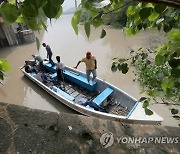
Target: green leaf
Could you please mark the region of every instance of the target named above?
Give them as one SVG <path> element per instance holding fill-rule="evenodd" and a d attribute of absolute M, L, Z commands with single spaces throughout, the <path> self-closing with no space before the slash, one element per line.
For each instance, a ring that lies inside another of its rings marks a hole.
<path fill-rule="evenodd" d="M 137 30 L 138 31 L 136 27 L 132 27 L 130 28 L 124 28 L 124 31 L 126 35 L 130 36 L 136 34 Z"/>
<path fill-rule="evenodd" d="M 16 0 L 9 0 L 7 1 L 11 4 L 15 4 L 16 2 Z"/>
<path fill-rule="evenodd" d="M 174 41 L 175 42 L 180 40 L 180 31 L 178 30 L 174 30 L 172 31 L 168 34 L 167 38 Z"/>
<path fill-rule="evenodd" d="M 153 113 L 150 109 L 146 108 L 145 107 L 145 111 L 146 115 L 153 115 Z"/>
<path fill-rule="evenodd" d="M 22 2 L 24 3 L 23 4 L 27 6 L 32 5 L 33 5 L 36 10 L 37 13 L 39 8 L 44 6 L 47 1 L 48 0 L 26 0 Z"/>
<path fill-rule="evenodd" d="M 148 95 L 152 97 L 156 97 L 158 95 L 158 91 L 155 89 L 151 90 L 149 90 L 147 91 Z"/>
<path fill-rule="evenodd" d="M 84 6 L 87 10 L 91 8 L 91 6 L 88 1 L 85 1 L 84 4 Z M 82 5 L 83 7 L 83 4 Z"/>
<path fill-rule="evenodd" d="M 172 110 L 171 108 L 171 113 L 174 114 L 178 114 L 178 110 L 173 108 Z"/>
<path fill-rule="evenodd" d="M 14 23 L 19 16 L 20 14 L 19 10 L 15 7 L 17 6 L 4 2 L 1 6 L 0 8 L 0 12 L 2 15 L 4 20 L 9 23 L 11 24 Z"/>
<path fill-rule="evenodd" d="M 53 0 L 47 0 L 47 2 L 43 7 L 44 12 L 47 17 L 51 19 L 51 18 L 55 18 L 57 15 L 60 9 L 60 3 L 58 6 L 58 3 L 54 3 L 58 1 L 56 0 L 57 1 Z"/>
<path fill-rule="evenodd" d="M 111 60 L 115 60 L 119 57 L 116 57 Z"/>
<path fill-rule="evenodd" d="M 113 73 L 117 71 L 117 67 L 114 65 L 112 65 L 111 68 L 111 70 Z"/>
<path fill-rule="evenodd" d="M 71 21 L 71 24 L 76 34 L 77 36 L 78 34 L 78 28 L 75 18 L 74 20 L 74 16 Z"/>
<path fill-rule="evenodd" d="M 135 7 L 133 6 L 129 6 L 127 10 L 126 15 L 129 16 L 133 15 L 135 13 L 134 9 L 135 11 Z"/>
<path fill-rule="evenodd" d="M 47 32 L 47 27 L 45 23 L 41 20 L 40 23 Z"/>
<path fill-rule="evenodd" d="M 73 17 L 77 24 L 79 24 L 82 11 L 81 10 L 77 10 L 74 14 L 74 16 Z"/>
<path fill-rule="evenodd" d="M 39 30 L 39 28 L 38 19 L 34 17 L 30 18 L 29 18 L 25 20 L 26 23 L 30 29 L 35 30 Z"/>
<path fill-rule="evenodd" d="M 159 14 L 154 11 L 148 18 L 149 21 L 155 21 L 159 16 Z"/>
<path fill-rule="evenodd" d="M 180 118 L 180 116 L 176 115 L 175 115 L 172 117 L 179 120 Z"/>
<path fill-rule="evenodd" d="M 9 71 L 10 69 L 10 65 L 7 60 L 3 59 L 0 59 L 0 68 L 3 68 L 0 70 L 5 71 Z"/>
<path fill-rule="evenodd" d="M 15 22 L 20 23 L 25 23 L 24 19 L 23 18 L 22 13 L 16 20 Z"/>
<path fill-rule="evenodd" d="M 96 18 L 94 19 L 93 19 L 92 23 L 95 28 L 96 28 L 103 24 L 103 22 L 104 22 L 102 18 Z"/>
<path fill-rule="evenodd" d="M 24 15 L 22 16 L 31 17 L 37 17 L 38 14 L 36 9 L 35 6 L 31 4 L 27 5 L 23 4 L 24 5 L 21 5 L 20 9 L 22 14 Z"/>
<path fill-rule="evenodd" d="M 180 59 L 173 59 L 175 58 L 171 59 L 168 61 L 169 65 L 173 68 L 178 68 L 176 67 L 180 66 Z"/>
<path fill-rule="evenodd" d="M 168 89 L 173 87 L 174 85 L 174 79 L 172 78 L 165 77 L 162 82 L 161 85 L 161 86 L 164 92 L 165 90 L 165 93 Z"/>
<path fill-rule="evenodd" d="M 38 52 L 40 47 L 40 42 L 38 38 L 36 36 L 36 45 Z"/>
<path fill-rule="evenodd" d="M 119 71 L 122 71 L 122 67 L 121 64 L 117 64 L 119 65 L 117 67 Z"/>
<path fill-rule="evenodd" d="M 100 38 L 104 38 L 106 35 L 106 31 L 103 29 L 102 29 Z"/>
<path fill-rule="evenodd" d="M 165 24 L 163 28 L 164 32 L 168 33 L 169 32 L 171 31 L 172 27 L 173 26 L 169 24 Z"/>
<path fill-rule="evenodd" d="M 119 61 L 118 62 L 122 63 L 126 61 L 128 59 L 121 58 L 117 60 Z"/>
<path fill-rule="evenodd" d="M 145 100 L 143 104 L 143 108 L 147 108 L 149 105 L 149 101 L 147 100 Z"/>
<path fill-rule="evenodd" d="M 147 99 L 147 97 L 141 97 L 139 101 L 140 102 L 141 102 Z"/>
<path fill-rule="evenodd" d="M 153 8 L 154 8 L 154 5 L 151 3 L 146 3 L 145 7 L 148 8 L 146 7 Z"/>
<path fill-rule="evenodd" d="M 89 39 L 90 33 L 90 24 L 91 23 L 87 22 L 84 24 L 84 28 L 87 36 Z"/>
<path fill-rule="evenodd" d="M 125 74 L 129 71 L 127 70 L 129 70 L 128 65 L 127 63 L 124 63 L 121 65 L 122 73 Z"/>
<path fill-rule="evenodd" d="M 140 10 L 139 14 L 141 19 L 143 20 L 147 18 L 151 15 L 153 9 L 149 7 L 148 8 L 144 8 Z"/>
<path fill-rule="evenodd" d="M 96 12 L 92 10 L 89 10 L 92 18 L 93 18 L 93 19 L 98 17 L 99 16 L 99 12 Z M 100 17 L 101 19 L 101 16 Z"/>
<path fill-rule="evenodd" d="M 58 2 L 61 6 L 64 2 L 64 0 L 58 0 Z"/>
<path fill-rule="evenodd" d="M 155 8 L 154 9 L 157 13 L 162 14 L 165 10 L 167 7 L 168 6 L 162 5 L 155 5 Z"/>
<path fill-rule="evenodd" d="M 165 57 L 159 54 L 157 54 L 155 58 L 155 62 L 157 66 L 158 64 L 158 66 L 164 64 L 165 60 Z"/>
<path fill-rule="evenodd" d="M 180 69 L 176 68 L 173 68 L 171 71 L 171 75 L 176 78 L 180 78 Z"/>
<path fill-rule="evenodd" d="M 132 35 L 131 28 L 125 28 L 124 31 L 126 35 L 131 36 Z"/>
<path fill-rule="evenodd" d="M 63 11 L 63 9 L 61 5 L 60 8 L 56 16 L 55 15 L 55 19 L 58 19 L 61 15 Z"/>
<path fill-rule="evenodd" d="M 4 75 L 2 71 L 0 71 L 0 80 L 4 80 Z"/>

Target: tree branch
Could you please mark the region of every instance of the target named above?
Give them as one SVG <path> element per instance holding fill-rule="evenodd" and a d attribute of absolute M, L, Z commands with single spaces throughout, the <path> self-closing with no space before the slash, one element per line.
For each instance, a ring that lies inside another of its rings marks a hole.
<path fill-rule="evenodd" d="M 122 6 L 116 9 L 106 12 L 102 13 L 104 14 L 107 14 L 118 10 L 126 6 L 126 5 L 134 2 L 134 0 L 130 1 L 126 3 Z"/>
<path fill-rule="evenodd" d="M 180 104 L 177 104 L 165 102 L 161 103 L 157 102 L 155 103 L 153 103 L 150 105 L 159 104 L 172 105 L 176 106 L 180 106 Z"/>
<path fill-rule="evenodd" d="M 178 0 L 133 0 L 136 1 L 150 3 L 152 3 L 162 5 L 168 6 L 176 8 L 180 8 L 180 1 Z"/>
<path fill-rule="evenodd" d="M 156 4 L 163 5 L 175 8 L 180 8 L 180 1 L 178 0 L 133 0 L 135 3 L 135 1 L 138 2 L 136 1 L 141 2 L 152 3 Z M 6 1 L 8 0 L 0 0 L 0 4 L 1 3 L 4 1 L 8 2 Z"/>
<path fill-rule="evenodd" d="M 158 102 L 154 97 L 153 100 L 155 103 L 150 104 L 152 105 L 156 104 L 160 104 L 169 105 L 180 106 L 180 103 L 171 103 L 167 102 L 163 99 L 160 100 L 162 100 L 161 104 L 160 102 Z"/>

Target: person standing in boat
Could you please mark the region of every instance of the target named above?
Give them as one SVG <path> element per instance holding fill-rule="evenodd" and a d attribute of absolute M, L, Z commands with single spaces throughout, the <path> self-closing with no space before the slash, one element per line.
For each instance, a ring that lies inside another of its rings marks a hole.
<path fill-rule="evenodd" d="M 56 56 L 57 63 L 56 66 L 57 75 L 57 79 L 59 83 L 62 81 L 64 81 L 63 75 L 62 72 L 63 72 L 65 67 L 63 63 L 61 62 L 60 57 L 61 56 Z"/>
<path fill-rule="evenodd" d="M 35 62 L 35 64 L 38 60 L 39 70 L 43 70 L 44 69 L 43 60 L 41 56 L 39 55 L 32 55 L 33 59 L 34 57 Z"/>
<path fill-rule="evenodd" d="M 44 43 L 41 45 L 46 48 L 47 54 L 47 58 L 49 58 L 49 62 L 51 63 L 52 67 L 55 65 L 52 59 L 53 52 L 52 51 L 49 45 L 47 45 Z"/>
<path fill-rule="evenodd" d="M 86 54 L 86 57 L 82 59 L 82 60 L 77 63 L 76 67 L 73 67 L 77 69 L 77 68 L 81 62 L 84 62 L 86 65 L 86 72 L 87 78 L 88 84 L 90 80 L 90 76 L 91 72 L 93 75 L 93 79 L 92 79 L 94 83 L 94 81 L 97 75 L 96 71 L 97 67 L 97 62 L 95 57 L 93 56 L 92 56 L 91 52 L 88 51 Z"/>

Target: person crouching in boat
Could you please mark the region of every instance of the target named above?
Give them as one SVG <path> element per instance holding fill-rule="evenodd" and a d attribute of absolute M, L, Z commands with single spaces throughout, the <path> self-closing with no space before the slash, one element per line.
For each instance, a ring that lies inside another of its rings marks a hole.
<path fill-rule="evenodd" d="M 63 63 L 61 62 L 60 57 L 61 56 L 56 56 L 57 64 L 56 64 L 57 78 L 59 84 L 61 81 L 64 82 L 64 78 L 62 72 L 64 71 L 65 67 Z"/>
<path fill-rule="evenodd" d="M 38 62 L 39 70 L 42 71 L 44 69 L 43 60 L 41 56 L 39 55 L 32 55 L 33 59 L 34 57 L 35 62 Z"/>
<path fill-rule="evenodd" d="M 90 79 L 90 75 L 92 72 L 93 76 L 93 80 L 92 78 L 93 82 L 94 82 L 97 75 L 96 71 L 97 67 L 97 62 L 95 57 L 93 56 L 92 56 L 91 52 L 88 51 L 86 54 L 86 57 L 82 59 L 82 60 L 78 62 L 76 66 L 73 68 L 77 69 L 77 68 L 81 62 L 84 62 L 86 65 L 86 70 L 87 80 L 89 84 Z"/>
<path fill-rule="evenodd" d="M 36 68 L 35 70 L 35 65 L 31 65 L 31 62 L 27 61 L 25 61 L 25 65 L 21 68 L 24 68 L 27 73 L 32 73 L 33 72 L 37 73 Z M 33 64 L 33 63 L 32 62 L 32 64 Z"/>

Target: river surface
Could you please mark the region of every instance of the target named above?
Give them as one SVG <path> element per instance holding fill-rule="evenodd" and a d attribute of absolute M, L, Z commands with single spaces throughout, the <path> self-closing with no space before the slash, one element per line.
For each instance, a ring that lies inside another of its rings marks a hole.
<path fill-rule="evenodd" d="M 129 37 L 125 36 L 121 30 L 113 29 L 107 26 L 103 26 L 99 28 L 95 29 L 91 26 L 91 34 L 89 40 L 86 36 L 82 26 L 79 27 L 79 32 L 78 36 L 76 36 L 71 26 L 71 20 L 72 14 L 67 15 L 68 13 L 61 16 L 60 20 L 53 21 L 49 23 L 48 32 L 43 32 L 36 34 L 42 44 L 44 42 L 50 45 L 54 54 L 53 59 L 55 62 L 55 56 L 60 54 L 62 62 L 63 61 L 65 65 L 72 67 L 76 65 L 78 61 L 82 59 L 87 51 L 91 51 L 94 56 L 96 57 L 98 64 L 97 74 L 99 78 L 101 78 L 120 88 L 134 97 L 138 99 L 143 96 L 140 93 L 140 87 L 137 82 L 133 82 L 134 75 L 133 77 L 132 69 L 125 75 L 119 72 L 112 73 L 110 69 L 111 68 L 112 58 L 117 57 L 127 58 L 131 56 L 129 55 L 130 48 L 135 50 L 141 47 L 147 48 L 145 47 L 155 46 L 163 42 L 164 38 L 163 39 L 162 34 L 156 31 L 146 31 L 139 34 L 135 36 Z M 77 113 L 64 105 L 63 105 L 35 84 L 25 77 L 23 75 L 19 68 L 23 65 L 25 60 L 32 59 L 31 54 L 40 54 L 44 58 L 46 58 L 46 51 L 42 46 L 38 52 L 35 43 L 28 44 L 0 49 L 0 57 L 5 58 L 9 61 L 11 66 L 11 70 L 7 73 L 4 81 L 3 82 L 4 85 L 0 85 L 0 101 L 15 104 L 32 108 L 37 109 L 46 110 L 56 112 L 60 112 Z M 164 118 L 162 125 L 171 126 L 177 126 L 177 122 L 172 118 L 167 106 L 159 105 L 154 105 L 150 107 L 161 116 Z M 101 30 L 102 28 L 106 29 L 107 34 L 105 38 L 100 39 Z M 85 72 L 85 66 L 83 63 L 79 65 L 78 69 Z"/>

